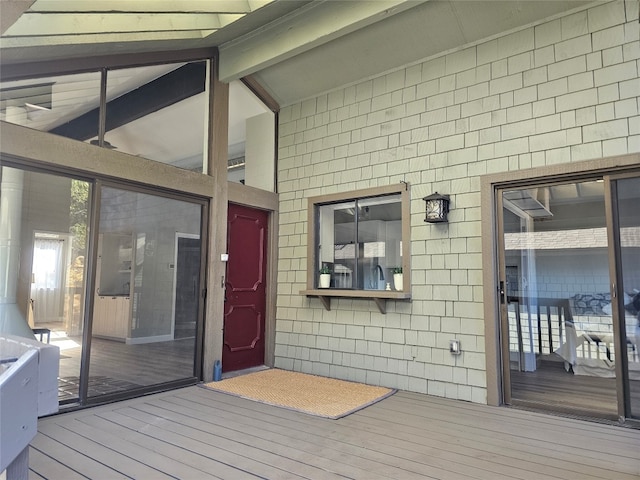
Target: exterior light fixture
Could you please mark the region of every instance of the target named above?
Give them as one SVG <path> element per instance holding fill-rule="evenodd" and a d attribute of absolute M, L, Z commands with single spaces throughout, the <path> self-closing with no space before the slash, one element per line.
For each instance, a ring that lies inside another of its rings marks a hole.
<path fill-rule="evenodd" d="M 447 215 L 449 211 L 450 198 L 449 195 L 441 195 L 436 192 L 435 193 L 425 197 L 423 199 L 426 203 L 426 215 L 425 222 L 434 223 L 442 223 L 447 222 Z"/>

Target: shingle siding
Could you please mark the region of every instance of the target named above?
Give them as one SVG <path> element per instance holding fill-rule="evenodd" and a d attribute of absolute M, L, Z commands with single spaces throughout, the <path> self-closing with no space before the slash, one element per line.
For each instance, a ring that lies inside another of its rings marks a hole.
<path fill-rule="evenodd" d="M 478 402 L 486 403 L 479 179 L 480 175 L 635 152 L 640 150 L 640 31 L 637 2 L 614 1 L 562 17 L 370 79 L 281 109 L 279 132 L 280 242 L 275 356 L 278 367 Z M 412 301 L 387 301 L 387 315 L 381 314 L 370 299 L 333 299 L 331 311 L 326 311 L 318 299 L 304 297 L 307 261 L 306 197 L 397 183 L 401 181 L 411 182 Z M 450 193 L 452 203 L 448 226 L 426 225 L 422 197 L 436 191 Z M 447 349 L 451 338 L 460 338 L 463 354 L 454 358 Z"/>

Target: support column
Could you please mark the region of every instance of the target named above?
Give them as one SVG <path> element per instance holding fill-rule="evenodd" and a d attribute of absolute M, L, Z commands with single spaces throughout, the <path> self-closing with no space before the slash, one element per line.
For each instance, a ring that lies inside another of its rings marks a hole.
<path fill-rule="evenodd" d="M 224 283 L 226 271 L 226 263 L 221 261 L 220 253 L 226 253 L 228 195 L 227 175 L 228 149 L 229 84 L 219 82 L 217 65 L 213 65 L 211 83 L 210 117 L 212 120 L 209 140 L 208 174 L 215 178 L 215 189 L 214 196 L 209 212 L 209 233 L 207 297 L 205 315 L 203 364 L 203 380 L 208 381 L 213 380 L 214 361 L 222 359 L 224 310 Z M 217 58 L 212 61 L 217 62 Z"/>

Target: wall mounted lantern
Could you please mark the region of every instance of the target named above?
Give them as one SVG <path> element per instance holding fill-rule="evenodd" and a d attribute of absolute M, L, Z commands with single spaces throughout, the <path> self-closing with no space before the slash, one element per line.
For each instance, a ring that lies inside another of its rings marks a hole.
<path fill-rule="evenodd" d="M 426 203 L 426 215 L 425 222 L 434 223 L 440 223 L 447 222 L 447 215 L 449 211 L 450 198 L 449 195 L 441 195 L 436 192 L 435 193 L 425 197 L 423 199 Z"/>

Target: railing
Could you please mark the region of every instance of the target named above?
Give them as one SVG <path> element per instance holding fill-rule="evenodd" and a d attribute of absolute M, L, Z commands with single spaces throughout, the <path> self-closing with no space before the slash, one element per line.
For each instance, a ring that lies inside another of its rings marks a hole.
<path fill-rule="evenodd" d="M 544 358 L 556 360 L 563 360 L 575 368 L 577 364 L 582 367 L 609 369 L 613 375 L 616 354 L 613 338 L 612 320 L 610 316 L 574 316 L 568 299 L 554 298 L 534 298 L 510 296 L 506 299 L 508 303 L 509 337 L 509 347 L 511 354 L 511 361 L 516 361 L 520 371 L 532 371 L 536 369 L 537 360 Z M 626 341 L 629 364 L 635 367 L 640 359 L 638 348 L 638 334 L 635 330 L 635 322 L 627 326 L 627 337 Z"/>
<path fill-rule="evenodd" d="M 566 342 L 566 333 L 565 322 L 573 323 L 573 320 L 568 299 L 554 298 L 534 298 L 510 296 L 506 299 L 509 307 L 510 325 L 510 330 L 515 329 L 515 337 L 510 333 L 510 350 L 519 352 L 518 362 L 521 367 L 526 365 L 526 354 L 550 355 L 562 344 Z M 515 344 L 512 339 L 515 338 Z"/>

